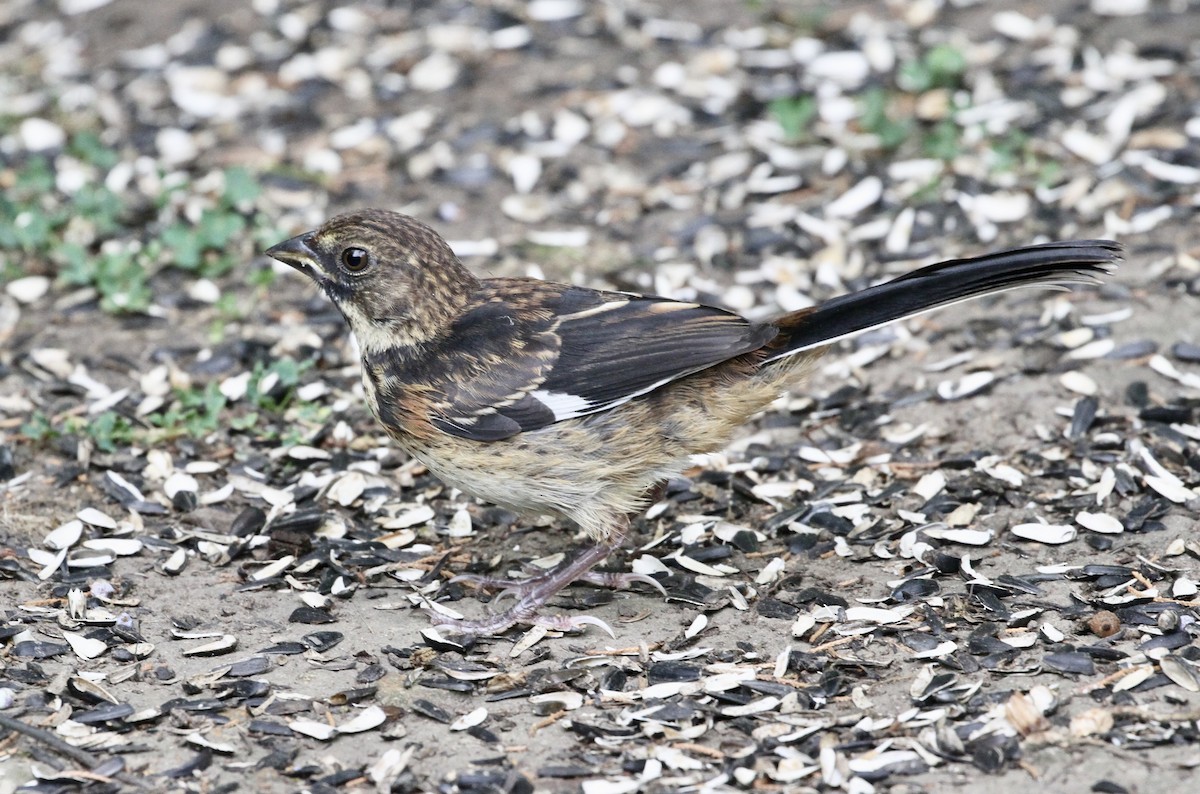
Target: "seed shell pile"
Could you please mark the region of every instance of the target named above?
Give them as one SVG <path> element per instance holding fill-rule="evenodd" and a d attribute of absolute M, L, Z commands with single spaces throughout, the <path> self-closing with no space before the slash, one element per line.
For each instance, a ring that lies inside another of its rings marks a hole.
<path fill-rule="evenodd" d="M 144 6 L 116 0 L 13 1 L 0 12 L 0 789 L 237 791 L 548 791 L 1005 791 L 1034 782 L 1051 790 L 1140 791 L 1184 785 L 1200 762 L 1200 251 L 1194 218 L 1200 199 L 1200 77 L 1193 2 L 810 4 L 551 0 L 351 5 L 263 0 Z M 391 206 L 430 221 L 478 274 L 533 275 L 719 304 L 757 319 L 801 308 L 936 260 L 1047 239 L 1115 237 L 1129 249 L 1123 269 L 1101 289 L 1016 294 L 864 335 L 826 356 L 804 392 L 782 398 L 729 449 L 700 458 L 649 510 L 611 566 L 655 577 L 669 594 L 570 587 L 553 608 L 603 618 L 617 635 L 531 630 L 467 644 L 431 629 L 425 609 L 473 617 L 489 607 L 461 574 L 516 576 L 555 565 L 582 538 L 466 499 L 395 450 L 363 405 L 355 352 L 333 307 L 260 255 L 266 246 L 351 206 Z"/>

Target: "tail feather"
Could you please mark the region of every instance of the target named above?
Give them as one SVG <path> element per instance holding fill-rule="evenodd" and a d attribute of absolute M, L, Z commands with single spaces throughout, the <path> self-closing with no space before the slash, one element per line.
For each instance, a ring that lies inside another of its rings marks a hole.
<path fill-rule="evenodd" d="M 772 361 L 843 339 L 893 322 L 957 303 L 1008 290 L 1029 287 L 1066 289 L 1069 284 L 1099 284 L 1102 276 L 1110 274 L 1122 259 L 1120 244 L 1105 239 L 1048 243 L 969 258 L 952 260 L 924 267 L 888 282 L 824 302 L 818 306 L 789 314 L 773 321 L 782 331 L 770 345 L 775 350 L 765 361 Z"/>

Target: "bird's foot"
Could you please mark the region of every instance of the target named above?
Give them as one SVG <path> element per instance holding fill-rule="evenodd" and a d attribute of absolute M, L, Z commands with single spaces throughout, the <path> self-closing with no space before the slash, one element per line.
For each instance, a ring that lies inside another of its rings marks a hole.
<path fill-rule="evenodd" d="M 431 621 L 434 626 L 460 636 L 474 638 L 499 635 L 516 625 L 540 626 L 556 631 L 571 632 L 583 630 L 587 626 L 596 626 L 615 638 L 615 634 L 605 621 L 589 615 L 574 616 L 543 614 L 528 609 L 519 604 L 508 610 L 481 619 L 455 619 L 430 610 L 425 611 L 431 615 Z"/>
<path fill-rule="evenodd" d="M 496 592 L 493 603 L 509 598 L 519 601 L 529 593 L 536 591 L 549 578 L 554 574 L 554 570 L 519 580 L 473 574 L 462 574 L 451 578 L 449 582 L 464 582 L 475 585 L 481 589 Z M 585 582 L 599 587 L 617 590 L 626 588 L 637 583 L 647 584 L 666 597 L 666 590 L 658 580 L 646 574 L 633 573 L 588 571 L 574 580 L 576 582 Z"/>
<path fill-rule="evenodd" d="M 540 611 L 555 594 L 571 583 L 580 580 L 611 586 L 640 582 L 652 584 L 662 592 L 662 587 L 657 581 L 640 574 L 592 574 L 590 569 L 604 559 L 616 546 L 599 544 L 587 549 L 548 572 L 524 581 L 514 583 L 508 580 L 492 580 L 485 577 L 468 577 L 467 581 L 474 581 L 482 586 L 498 586 L 503 588 L 497 598 L 512 596 L 516 601 L 508 610 L 477 620 L 459 620 L 433 614 L 434 625 L 460 634 L 475 637 L 497 635 L 518 624 L 541 626 L 557 630 L 575 631 L 589 625 L 598 626 L 613 635 L 611 628 L 600 619 L 589 616 L 542 615 Z"/>

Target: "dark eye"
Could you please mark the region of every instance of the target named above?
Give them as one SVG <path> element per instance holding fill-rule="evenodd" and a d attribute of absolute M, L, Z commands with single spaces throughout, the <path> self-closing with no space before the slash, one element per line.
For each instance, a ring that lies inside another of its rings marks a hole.
<path fill-rule="evenodd" d="M 346 270 L 351 273 L 360 273 L 367 269 L 370 263 L 368 252 L 365 249 L 357 247 L 350 247 L 343 250 L 341 254 L 341 261 Z"/>

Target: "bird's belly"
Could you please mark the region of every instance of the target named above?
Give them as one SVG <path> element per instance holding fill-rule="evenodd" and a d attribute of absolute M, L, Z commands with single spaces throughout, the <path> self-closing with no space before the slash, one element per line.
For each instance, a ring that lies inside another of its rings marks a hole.
<path fill-rule="evenodd" d="M 456 439 L 449 442 L 455 449 L 451 455 L 446 455 L 443 449 L 431 450 L 421 444 L 402 444 L 409 453 L 426 465 L 431 472 L 445 483 L 477 498 L 526 515 L 569 515 L 572 507 L 593 499 L 606 488 L 603 478 L 597 475 L 581 476 L 575 471 L 568 471 L 549 454 L 530 454 L 528 443 L 522 442 L 519 447 L 510 440 L 492 442 L 476 442 Z"/>

